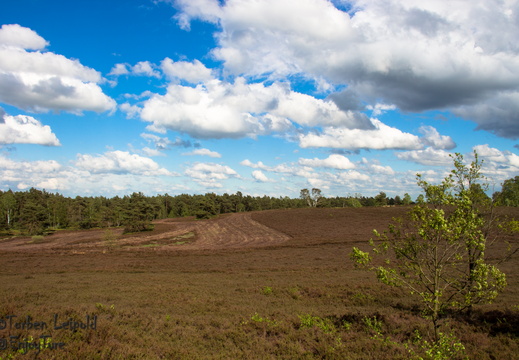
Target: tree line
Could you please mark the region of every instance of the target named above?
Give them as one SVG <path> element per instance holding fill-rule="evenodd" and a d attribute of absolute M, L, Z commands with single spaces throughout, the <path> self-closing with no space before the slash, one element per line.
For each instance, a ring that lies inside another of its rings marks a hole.
<path fill-rule="evenodd" d="M 194 216 L 198 218 L 208 218 L 219 214 L 265 210 L 309 207 L 349 207 L 409 205 L 414 203 L 409 195 L 389 197 L 383 191 L 373 197 L 367 197 L 360 194 L 342 197 L 324 197 L 319 189 L 302 189 L 299 198 L 242 195 L 239 191 L 234 194 L 223 194 L 207 193 L 203 195 L 190 195 L 186 194 L 146 196 L 140 192 L 121 197 L 117 196 L 110 198 L 101 196 L 91 197 L 77 196 L 73 198 L 39 189 L 32 188 L 27 191 L 0 191 L 0 231 L 16 231 L 30 235 L 43 234 L 50 229 L 83 229 L 124 226 L 126 231 L 131 232 L 140 231 L 149 229 L 153 220 L 159 219 Z M 519 206 L 519 176 L 504 182 L 502 193 L 496 193 L 495 197 L 501 199 L 502 205 Z"/>

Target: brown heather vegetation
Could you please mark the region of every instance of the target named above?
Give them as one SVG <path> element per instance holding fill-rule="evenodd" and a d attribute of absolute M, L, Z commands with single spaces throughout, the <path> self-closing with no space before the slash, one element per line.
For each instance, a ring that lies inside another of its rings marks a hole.
<path fill-rule="evenodd" d="M 408 207 L 366 207 L 362 208 L 325 208 L 278 210 L 223 215 L 210 220 L 170 219 L 156 222 L 153 231 L 139 234 L 122 234 L 121 228 L 79 231 L 58 231 L 46 237 L 0 238 L 0 339 L 21 334 L 20 339 L 38 338 L 41 334 L 50 335 L 54 343 L 66 343 L 62 349 L 23 353 L 0 349 L 0 358 L 77 359 L 407 359 L 412 357 L 402 344 L 412 344 L 416 329 L 427 339 L 429 329 L 427 321 L 420 316 L 418 305 L 406 292 L 378 284 L 371 273 L 355 270 L 348 256 L 352 247 L 366 245 L 374 229 L 385 230 L 392 217 L 403 215 Z M 499 267 L 507 274 L 508 286 L 494 304 L 477 307 L 469 319 L 451 314 L 442 319 L 442 326 L 450 328 L 461 341 L 471 359 L 517 359 L 519 351 L 519 259 L 515 257 Z M 70 318 L 80 321 L 97 316 L 97 329 L 53 329 L 54 313 L 64 322 Z M 45 330 L 2 328 L 2 319 L 14 314 L 17 320 L 45 321 L 49 327 Z M 498 210 L 519 219 L 518 208 L 503 208 Z M 375 336 L 377 329 L 384 337 Z"/>

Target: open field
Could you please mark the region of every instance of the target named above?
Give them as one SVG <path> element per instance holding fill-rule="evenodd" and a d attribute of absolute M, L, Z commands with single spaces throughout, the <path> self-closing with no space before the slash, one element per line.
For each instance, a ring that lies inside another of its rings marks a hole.
<path fill-rule="evenodd" d="M 415 329 L 427 338 L 428 323 L 421 318 L 414 299 L 399 290 L 378 284 L 370 273 L 355 270 L 348 256 L 352 246 L 361 246 L 368 241 L 374 228 L 384 231 L 393 216 L 402 216 L 407 208 L 372 208 L 277 210 L 226 215 L 211 220 L 169 219 L 157 222 L 153 231 L 140 234 L 122 235 L 122 230 L 59 231 L 47 237 L 0 239 L 0 349 L 4 338 L 6 350 L 0 350 L 0 358 L 33 358 L 39 350 L 31 349 L 24 355 L 12 349 L 18 344 L 37 343 L 40 336 L 49 335 L 55 348 L 42 350 L 38 355 L 38 359 L 276 359 L 309 359 L 326 358 L 349 359 L 408 359 L 410 354 L 400 343 L 412 343 Z M 471 359 L 515 359 L 519 353 L 519 261 L 517 257 L 501 266 L 508 276 L 509 285 L 494 304 L 477 307 L 472 319 L 446 318 L 443 327 L 451 328 L 463 343 Z M 519 219 L 518 209 L 512 208 L 505 210 Z M 378 329 L 387 340 L 372 337 Z"/>
<path fill-rule="evenodd" d="M 288 240 L 289 236 L 279 231 L 272 229 L 253 220 L 250 213 L 225 214 L 217 218 L 204 221 L 195 221 L 191 218 L 164 219 L 155 221 L 153 231 L 130 234 L 123 234 L 123 228 L 111 229 L 97 229 L 81 231 L 58 231 L 44 238 L 40 237 L 21 237 L 0 239 L 0 250 L 6 251 L 67 253 L 105 252 L 108 250 L 131 251 L 148 248 L 167 251 L 186 250 L 208 250 L 255 247 L 280 244 Z"/>

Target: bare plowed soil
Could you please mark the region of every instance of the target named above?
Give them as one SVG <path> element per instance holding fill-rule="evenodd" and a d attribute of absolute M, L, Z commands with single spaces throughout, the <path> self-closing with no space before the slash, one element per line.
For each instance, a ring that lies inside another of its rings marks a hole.
<path fill-rule="evenodd" d="M 410 207 L 375 207 L 353 208 L 308 208 L 284 210 L 276 210 L 256 212 L 252 213 L 252 218 L 260 223 L 289 235 L 291 240 L 285 245 L 299 246 L 304 245 L 313 246 L 319 244 L 327 244 L 346 243 L 353 244 L 359 242 L 365 243 L 372 237 L 374 229 L 385 230 L 394 217 L 403 217 L 411 208 Z"/>
<path fill-rule="evenodd" d="M 112 229 L 101 229 L 74 231 L 58 231 L 51 235 L 45 236 L 4 238 L 0 240 L 0 251 L 27 251 L 40 252 L 51 251 L 81 253 L 94 251 L 129 250 L 143 250 L 147 249 L 160 250 L 201 250 L 258 247 L 276 245 L 287 241 L 290 237 L 282 232 L 268 227 L 252 219 L 251 213 L 227 214 L 211 220 L 196 220 L 192 218 L 180 219 L 165 219 L 154 222 L 154 231 L 131 234 L 123 234 L 122 228 Z"/>

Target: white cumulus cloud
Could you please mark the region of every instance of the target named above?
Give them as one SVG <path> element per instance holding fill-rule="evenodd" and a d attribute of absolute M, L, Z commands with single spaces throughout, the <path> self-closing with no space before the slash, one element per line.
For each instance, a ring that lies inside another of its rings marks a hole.
<path fill-rule="evenodd" d="M 44 187 L 41 185 L 46 185 L 45 188 L 51 190 L 62 189 L 66 181 L 65 179 L 58 180 L 61 176 L 63 168 L 56 160 L 36 161 L 15 161 L 0 155 L 0 177 L 4 186 L 7 185 L 11 188 L 15 189 L 24 190 L 30 187 Z"/>
<path fill-rule="evenodd" d="M 450 136 L 440 135 L 438 131 L 434 127 L 430 126 L 423 126 L 418 130 L 425 136 L 421 140 L 425 146 L 429 146 L 435 149 L 445 149 L 449 150 L 455 148 L 456 144 Z"/>
<path fill-rule="evenodd" d="M 213 78 L 211 69 L 204 66 L 199 60 L 195 60 L 192 62 L 181 61 L 175 62 L 169 58 L 165 58 L 161 64 L 161 68 L 164 73 L 171 79 L 179 79 L 184 80 L 191 83 L 197 83 L 211 80 Z"/>
<path fill-rule="evenodd" d="M 419 164 L 431 166 L 449 166 L 452 162 L 452 158 L 450 157 L 450 153 L 442 149 L 437 149 L 432 147 L 428 147 L 422 150 L 416 150 L 398 153 L 397 152 L 396 157 L 402 160 L 414 162 Z"/>
<path fill-rule="evenodd" d="M 159 72 L 155 70 L 154 65 L 153 65 L 148 61 L 143 61 L 139 62 L 130 69 L 132 69 L 132 73 L 137 75 L 153 77 L 160 78 L 160 74 Z"/>
<path fill-rule="evenodd" d="M 275 132 L 285 132 L 293 128 L 292 122 L 305 126 L 342 126 L 350 128 L 372 128 L 373 124 L 366 116 L 356 112 L 340 110 L 334 101 L 318 99 L 308 95 L 291 91 L 286 83 L 274 83 L 268 86 L 261 83 L 247 83 L 244 78 L 237 78 L 234 83 L 230 83 L 214 79 L 193 87 L 174 84 L 170 84 L 165 95 L 155 95 L 145 102 L 140 115 L 143 120 L 150 122 L 149 129 L 153 131 L 162 132 L 169 130 L 186 133 L 196 138 L 236 138 L 269 134 Z"/>
<path fill-rule="evenodd" d="M 423 147 L 418 136 L 400 131 L 396 128 L 388 126 L 376 119 L 371 119 L 374 129 L 370 130 L 340 128 L 328 127 L 324 128 L 323 133 L 318 133 L 310 132 L 306 134 L 301 134 L 299 137 L 300 146 L 304 148 L 313 147 L 327 147 L 341 149 L 419 149 Z"/>
<path fill-rule="evenodd" d="M 166 175 L 174 175 L 165 168 L 161 168 L 156 162 L 149 158 L 123 151 L 116 151 L 109 151 L 102 155 L 78 154 L 75 164 L 78 168 L 89 172 L 98 174 L 103 173 L 126 174 L 131 174 L 151 176 Z"/>
<path fill-rule="evenodd" d="M 306 166 L 317 168 L 329 168 L 343 170 L 352 169 L 356 167 L 354 163 L 353 163 L 346 157 L 342 155 L 336 154 L 331 154 L 328 158 L 324 159 L 316 159 L 318 158 L 310 159 L 305 159 L 303 158 L 299 159 L 299 164 Z"/>
<path fill-rule="evenodd" d="M 202 156 L 208 156 L 214 158 L 220 158 L 222 157 L 220 153 L 204 148 L 199 148 L 201 149 L 196 149 L 192 151 L 187 153 L 183 153 L 182 155 L 188 155 L 197 156 L 195 155 Z"/>
<path fill-rule="evenodd" d="M 266 170 L 270 168 L 268 167 L 260 161 L 257 163 L 256 164 L 247 159 L 246 159 L 242 161 L 241 160 L 240 165 L 249 167 L 253 168 L 257 168 Z"/>
<path fill-rule="evenodd" d="M 260 182 L 267 182 L 272 181 L 260 170 L 254 170 L 252 173 L 253 178 L 257 181 Z"/>
<path fill-rule="evenodd" d="M 186 169 L 185 174 L 190 177 L 201 185 L 206 187 L 213 188 L 218 188 L 222 187 L 220 181 L 226 180 L 232 177 L 239 177 L 238 173 L 227 165 L 223 165 L 214 163 L 196 163 L 190 168 Z"/>
<path fill-rule="evenodd" d="M 61 145 L 58 139 L 49 126 L 41 124 L 41 122 L 29 116 L 20 115 L 14 116 L 10 116 L 4 113 L 2 117 L 3 110 L 0 107 L 0 144 L 34 144 L 50 146 L 59 146 Z"/>
<path fill-rule="evenodd" d="M 1 26 L 0 33 L 0 44 L 16 47 L 21 47 L 30 50 L 40 50 L 44 48 L 50 44 L 44 39 L 40 36 L 34 31 L 28 28 L 23 27 L 17 24 L 6 25 Z"/>
<path fill-rule="evenodd" d="M 118 76 L 123 75 L 127 75 L 131 72 L 128 69 L 128 68 L 127 64 L 122 63 L 118 63 L 113 67 L 108 75 L 113 75 Z"/>
<path fill-rule="evenodd" d="M 82 65 L 78 60 L 72 60 L 60 55 L 44 51 L 47 42 L 30 29 L 15 25 L 3 25 L 0 29 L 0 101 L 20 108 L 35 111 L 61 110 L 78 113 L 86 110 L 100 112 L 114 109 L 116 105 L 115 101 L 103 93 L 98 83 L 102 82 L 101 75 L 95 70 Z"/>

